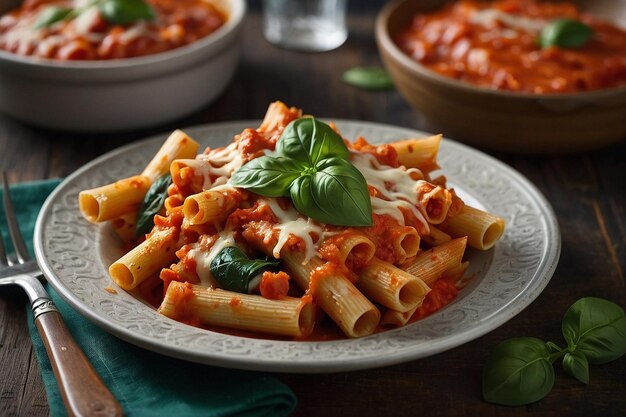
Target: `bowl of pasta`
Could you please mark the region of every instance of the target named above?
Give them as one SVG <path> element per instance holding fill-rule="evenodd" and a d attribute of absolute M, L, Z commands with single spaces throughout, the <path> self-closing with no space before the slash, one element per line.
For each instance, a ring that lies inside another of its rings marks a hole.
<path fill-rule="evenodd" d="M 66 179 L 46 201 L 36 224 L 35 243 L 37 259 L 53 286 L 74 308 L 110 332 L 139 346 L 188 360 L 230 367 L 281 372 L 323 372 L 370 368 L 428 356 L 471 340 L 509 320 L 541 293 L 555 269 L 560 250 L 558 227 L 550 206 L 529 181 L 493 158 L 437 135 L 357 121 L 329 121 L 303 115 L 301 110 L 276 101 L 270 105 L 263 121 L 231 122 L 179 130 L 124 147 L 96 159 Z"/>
<path fill-rule="evenodd" d="M 19 4 L 3 3 L 0 10 L 0 111 L 25 122 L 48 128 L 75 131 L 103 132 L 128 130 L 149 127 L 177 119 L 198 109 L 212 101 L 227 87 L 235 72 L 239 56 L 238 39 L 246 8 L 245 0 L 99 0 L 95 1 L 69 0 L 48 1 L 27 0 Z"/>
<path fill-rule="evenodd" d="M 626 12 L 619 2 L 604 1 L 590 2 L 550 2 L 531 0 L 429 0 L 420 2 L 397 0 L 386 5 L 377 16 L 376 39 L 381 56 L 400 93 L 414 109 L 425 116 L 431 126 L 452 137 L 486 149 L 524 153 L 561 153 L 587 151 L 609 145 L 626 138 L 626 127 L 622 120 L 626 107 Z"/>

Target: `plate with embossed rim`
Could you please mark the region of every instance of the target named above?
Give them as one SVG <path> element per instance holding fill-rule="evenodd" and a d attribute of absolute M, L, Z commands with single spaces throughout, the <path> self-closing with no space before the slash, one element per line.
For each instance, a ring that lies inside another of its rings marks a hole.
<path fill-rule="evenodd" d="M 363 338 L 329 341 L 282 341 L 234 336 L 197 328 L 169 319 L 129 293 L 116 287 L 107 274 L 107 267 L 121 255 L 120 244 L 109 225 L 94 225 L 86 221 L 78 211 L 78 191 L 103 185 L 141 171 L 168 135 L 164 134 L 117 149 L 94 160 L 67 177 L 45 202 L 38 219 L 35 232 L 35 252 L 41 268 L 57 292 L 75 309 L 97 325 L 120 338 L 144 348 L 181 359 L 224 367 L 279 372 L 302 372 L 307 373 L 345 371 L 378 367 L 426 357 L 468 342 L 500 326 L 528 306 L 544 289 L 555 270 L 560 253 L 560 233 L 552 208 L 538 190 L 523 176 L 508 166 L 481 152 L 459 143 L 443 139 L 439 155 L 441 171 L 460 196 L 470 204 L 504 217 L 507 223 L 504 235 L 494 248 L 487 252 L 469 251 L 471 281 L 454 302 L 429 317 L 401 328 L 378 333 Z M 359 121 L 335 120 L 343 135 L 353 140 L 361 135 L 374 144 L 429 134 L 415 130 Z M 241 121 L 194 127 L 184 130 L 204 146 L 224 146 L 232 140 L 232 136 L 247 127 L 258 126 L 258 121 Z M 117 288 L 116 295 L 106 291 L 108 287 Z"/>

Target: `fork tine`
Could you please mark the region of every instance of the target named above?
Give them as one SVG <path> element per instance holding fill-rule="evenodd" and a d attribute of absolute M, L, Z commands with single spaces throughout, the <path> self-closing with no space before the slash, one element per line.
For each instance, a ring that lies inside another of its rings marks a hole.
<path fill-rule="evenodd" d="M 13 205 L 11 200 L 6 172 L 2 171 L 2 177 L 4 196 L 3 200 L 5 213 L 10 236 L 17 256 L 18 262 L 23 263 L 31 258 L 29 255 L 17 222 Z"/>
<path fill-rule="evenodd" d="M 7 266 L 9 265 L 8 260 L 5 249 L 2 236 L 0 234 L 0 266 Z"/>
<path fill-rule="evenodd" d="M 0 266 L 8 266 L 12 264 L 7 256 L 3 238 L 2 237 L 0 233 Z M 3 173 L 4 175 L 4 170 Z"/>

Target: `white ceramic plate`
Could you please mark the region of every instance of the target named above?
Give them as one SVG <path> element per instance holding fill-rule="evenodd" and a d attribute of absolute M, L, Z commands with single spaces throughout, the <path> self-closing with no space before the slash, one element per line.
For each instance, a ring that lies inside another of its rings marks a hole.
<path fill-rule="evenodd" d="M 554 213 L 545 199 L 529 181 L 508 166 L 480 152 L 450 140 L 442 141 L 439 159 L 442 171 L 461 196 L 468 202 L 504 217 L 507 223 L 506 232 L 495 248 L 487 252 L 470 252 L 471 267 L 469 273 L 475 277 L 454 302 L 430 317 L 402 328 L 357 339 L 319 342 L 298 342 L 257 339 L 225 335 L 185 325 L 158 314 L 156 310 L 118 288 L 116 295 L 106 292 L 105 287 L 116 287 L 107 274 L 108 265 L 120 255 L 119 244 L 109 226 L 89 224 L 79 213 L 77 197 L 79 191 L 109 183 L 141 171 L 168 135 L 164 134 L 113 151 L 89 163 L 67 178 L 48 198 L 38 218 L 35 233 L 35 252 L 41 267 L 53 286 L 66 301 L 83 315 L 107 331 L 138 346 L 185 360 L 227 367 L 278 372 L 334 372 L 378 367 L 426 357 L 470 341 L 498 327 L 517 314 L 540 294 L 555 270 L 560 252 L 560 235 Z M 422 132 L 372 123 L 338 120 L 337 124 L 344 136 L 353 139 L 362 135 L 373 144 L 426 134 Z M 226 123 L 190 128 L 185 131 L 204 145 L 223 146 L 245 127 L 258 126 L 258 121 Z"/>

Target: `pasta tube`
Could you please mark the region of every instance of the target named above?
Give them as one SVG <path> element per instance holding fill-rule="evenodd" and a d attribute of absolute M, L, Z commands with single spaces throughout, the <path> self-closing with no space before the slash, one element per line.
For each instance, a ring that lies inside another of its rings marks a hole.
<path fill-rule="evenodd" d="M 358 288 L 367 296 L 371 299 L 389 308 L 402 312 L 407 311 L 421 304 L 430 289 L 423 281 L 407 272 L 377 258 L 373 258 L 368 265 L 363 268 L 357 283 Z"/>
<path fill-rule="evenodd" d="M 155 231 L 144 241 L 123 256 L 109 267 L 109 273 L 112 279 L 122 288 L 126 290 L 132 289 L 152 275 L 158 273 L 161 269 L 170 265 L 176 258 L 175 253 L 177 249 L 176 245 L 178 237 L 178 230 L 174 227 Z"/>
<path fill-rule="evenodd" d="M 440 224 L 445 220 L 452 202 L 452 194 L 446 189 L 440 186 L 436 186 L 425 181 L 419 181 L 417 186 L 418 188 L 418 208 L 429 224 Z"/>
<path fill-rule="evenodd" d="M 287 267 L 291 271 L 291 275 L 301 288 L 307 289 L 315 301 L 322 309 L 343 331 L 348 337 L 360 337 L 373 333 L 377 326 L 380 318 L 380 312 L 347 278 L 332 268 L 333 263 L 326 263 L 319 258 L 313 258 L 303 265 L 303 255 L 299 252 L 282 251 L 281 256 Z"/>
<path fill-rule="evenodd" d="M 385 330 L 388 330 L 400 327 L 405 326 L 419 307 L 420 306 L 416 306 L 411 309 L 403 312 L 395 310 L 389 309 L 384 312 L 381 318 L 380 327 Z"/>
<path fill-rule="evenodd" d="M 144 176 L 136 176 L 120 180 L 114 183 L 88 190 L 81 191 L 79 194 L 79 208 L 84 217 L 91 222 L 98 223 L 116 218 L 131 212 L 136 212 L 149 188 L 151 183 L 149 178 Z"/>
<path fill-rule="evenodd" d="M 276 300 L 268 299 L 258 295 L 243 294 L 220 289 L 209 288 L 191 284 L 172 281 L 167 288 L 163 301 L 159 308 L 159 312 L 176 320 L 197 320 L 202 324 L 283 336 L 304 337 L 311 333 L 315 322 L 315 313 L 313 305 L 308 297 L 300 298 L 286 297 Z"/>
<path fill-rule="evenodd" d="M 422 280 L 427 284 L 433 283 L 447 271 L 461 264 L 467 241 L 467 237 L 461 237 L 450 241 L 426 251 L 420 252 L 406 267 L 406 271 Z"/>
<path fill-rule="evenodd" d="M 425 138 L 414 138 L 393 142 L 390 144 L 396 151 L 398 155 L 398 159 L 400 163 L 408 168 L 417 168 L 426 173 L 439 168 L 436 162 L 442 135 L 439 134 Z"/>
<path fill-rule="evenodd" d="M 183 207 L 183 213 L 186 220 L 193 226 L 219 221 L 224 219 L 237 207 L 240 202 L 239 191 L 234 189 L 226 191 L 217 191 L 207 190 L 190 196 L 185 199 Z"/>
<path fill-rule="evenodd" d="M 181 130 L 175 130 L 166 140 L 159 150 L 142 172 L 142 175 L 148 177 L 152 182 L 169 171 L 171 162 L 177 159 L 194 158 L 200 145 Z"/>
<path fill-rule="evenodd" d="M 488 250 L 499 240 L 504 231 L 505 220 L 487 212 L 468 206 L 464 206 L 459 213 L 448 218 L 445 225 L 442 229 L 453 237 L 468 236 L 468 245 L 474 248 L 482 250 Z"/>

